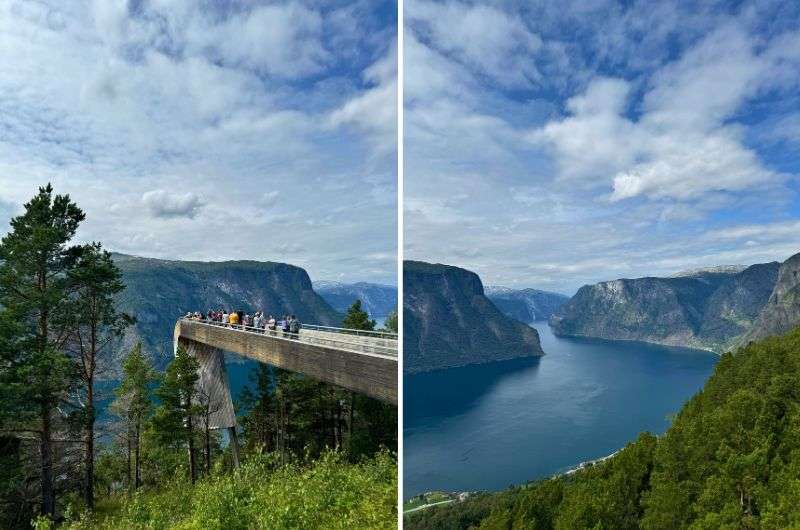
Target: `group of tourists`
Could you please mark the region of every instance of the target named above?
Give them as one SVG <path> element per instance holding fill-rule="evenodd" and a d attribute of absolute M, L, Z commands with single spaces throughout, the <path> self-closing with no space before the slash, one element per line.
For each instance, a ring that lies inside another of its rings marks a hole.
<path fill-rule="evenodd" d="M 212 310 L 204 314 L 200 312 L 189 312 L 184 318 L 192 320 L 216 322 L 229 327 L 246 328 L 254 328 L 263 332 L 270 332 L 274 333 L 280 331 L 285 334 L 291 334 L 295 335 L 299 334 L 301 327 L 300 322 L 295 315 L 285 315 L 277 320 L 273 315 L 265 316 L 263 312 L 258 311 L 251 315 L 242 311 L 229 311 L 220 309 L 216 311 Z"/>

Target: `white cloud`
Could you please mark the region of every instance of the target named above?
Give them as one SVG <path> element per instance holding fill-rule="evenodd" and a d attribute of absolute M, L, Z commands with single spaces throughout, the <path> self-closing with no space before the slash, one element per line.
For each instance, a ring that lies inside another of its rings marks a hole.
<path fill-rule="evenodd" d="M 331 54 L 325 48 L 322 42 L 323 23 L 321 14 L 296 2 L 282 4 L 261 6 L 239 15 L 232 16 L 222 24 L 216 25 L 202 23 L 192 37 L 191 44 L 199 54 L 212 49 L 224 63 L 242 65 L 264 73 L 293 78 L 320 72 L 331 58 Z"/>
<path fill-rule="evenodd" d="M 154 217 L 168 218 L 183 217 L 193 220 L 205 203 L 202 198 L 192 192 L 180 193 L 171 193 L 164 190 L 152 190 L 142 194 L 142 201 Z"/>
<path fill-rule="evenodd" d="M 529 85 L 540 78 L 534 58 L 542 43 L 540 38 L 529 30 L 518 16 L 512 15 L 492 6 L 451 1 L 440 3 L 417 0 L 406 5 L 406 20 L 417 27 L 417 33 L 430 40 L 433 46 L 442 52 L 449 54 L 468 67 L 505 86 L 522 87 Z"/>
<path fill-rule="evenodd" d="M 260 204 L 265 207 L 271 207 L 277 203 L 280 192 L 276 190 L 271 190 L 262 194 Z"/>
<path fill-rule="evenodd" d="M 597 78 L 591 82 L 584 93 L 567 101 L 570 116 L 547 124 L 531 132 L 530 137 L 534 142 L 545 143 L 551 147 L 559 165 L 561 179 L 584 179 L 592 187 L 611 186 L 610 200 L 621 200 L 643 195 L 653 198 L 693 199 L 707 193 L 739 191 L 756 187 L 780 185 L 784 177 L 763 165 L 755 151 L 745 145 L 742 127 L 728 121 L 747 100 L 773 87 L 773 80 L 768 74 L 777 62 L 800 73 L 800 64 L 783 51 L 768 45 L 758 54 L 756 40 L 736 25 L 728 25 L 714 32 L 678 60 L 655 73 L 643 98 L 642 113 L 638 119 L 629 118 L 630 84 L 620 79 Z"/>
<path fill-rule="evenodd" d="M 330 114 L 329 123 L 333 126 L 352 125 L 371 135 L 375 135 L 374 140 L 383 153 L 394 153 L 397 141 L 396 131 L 397 119 L 397 78 L 396 71 L 397 61 L 396 42 L 389 47 L 389 52 L 365 70 L 363 75 L 364 81 L 370 83 L 370 87 L 346 102 Z"/>

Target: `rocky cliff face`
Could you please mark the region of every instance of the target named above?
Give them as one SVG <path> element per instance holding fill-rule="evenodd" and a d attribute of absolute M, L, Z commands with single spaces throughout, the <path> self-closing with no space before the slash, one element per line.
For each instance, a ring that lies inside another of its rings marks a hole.
<path fill-rule="evenodd" d="M 779 264 L 775 262 L 750 266 L 740 271 L 704 271 L 667 278 L 622 279 L 582 287 L 574 297 L 557 311 L 549 322 L 557 335 L 594 337 L 615 340 L 637 340 L 672 345 L 680 345 L 722 351 L 733 346 L 752 325 L 769 297 L 777 278 Z"/>
<path fill-rule="evenodd" d="M 241 310 L 247 312 L 259 310 L 276 315 L 295 314 L 303 322 L 327 325 L 339 325 L 342 317 L 312 289 L 312 284 L 305 270 L 296 266 L 280 263 L 247 261 L 207 262 L 170 261 L 114 254 L 115 263 L 122 271 L 126 288 L 119 300 L 120 309 L 136 317 L 137 323 L 128 333 L 125 339 L 126 346 L 130 346 L 137 340 L 141 340 L 159 367 L 163 367 L 172 355 L 173 328 L 177 319 L 189 311 L 207 311 L 211 309 Z"/>
<path fill-rule="evenodd" d="M 568 301 L 569 297 L 561 294 L 529 288 L 517 290 L 498 286 L 485 286 L 485 292 L 487 297 L 505 314 L 524 323 L 530 323 L 541 320 L 548 320 L 562 305 Z"/>
<path fill-rule="evenodd" d="M 532 328 L 503 314 L 485 295 L 481 281 L 476 274 L 457 267 L 406 260 L 404 264 L 404 371 L 410 373 L 530 356 L 542 356 L 538 333 Z"/>
<path fill-rule="evenodd" d="M 314 290 L 321 296 L 336 310 L 342 313 L 346 312 L 355 300 L 361 300 L 363 308 L 368 312 L 371 317 L 386 317 L 393 311 L 397 311 L 397 288 L 393 286 L 362 282 L 349 284 L 329 281 L 319 281 L 313 283 Z"/>
<path fill-rule="evenodd" d="M 773 290 L 769 298 L 752 327 L 742 338 L 739 343 L 743 345 L 748 342 L 761 339 L 770 336 L 784 334 L 800 324 L 800 252 L 791 257 L 781 264 Z"/>

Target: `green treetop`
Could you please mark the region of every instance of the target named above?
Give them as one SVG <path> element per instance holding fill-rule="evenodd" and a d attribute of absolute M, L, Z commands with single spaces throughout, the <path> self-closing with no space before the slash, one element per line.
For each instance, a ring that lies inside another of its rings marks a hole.
<path fill-rule="evenodd" d="M 384 327 L 391 332 L 398 333 L 398 315 L 397 311 L 392 311 L 387 317 L 385 322 Z"/>
<path fill-rule="evenodd" d="M 376 320 L 370 320 L 368 313 L 362 309 L 362 304 L 360 300 L 356 300 L 349 308 L 345 317 L 343 320 L 342 325 L 344 328 L 360 330 L 366 330 L 371 331 L 375 329 Z"/>

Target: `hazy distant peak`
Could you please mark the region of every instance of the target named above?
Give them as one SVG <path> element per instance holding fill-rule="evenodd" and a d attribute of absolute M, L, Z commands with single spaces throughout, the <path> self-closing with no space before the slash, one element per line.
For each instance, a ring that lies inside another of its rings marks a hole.
<path fill-rule="evenodd" d="M 705 274 L 736 274 L 745 270 L 749 266 L 745 265 L 718 265 L 720 266 L 692 269 L 677 272 L 669 277 L 690 277 L 699 276 Z"/>

